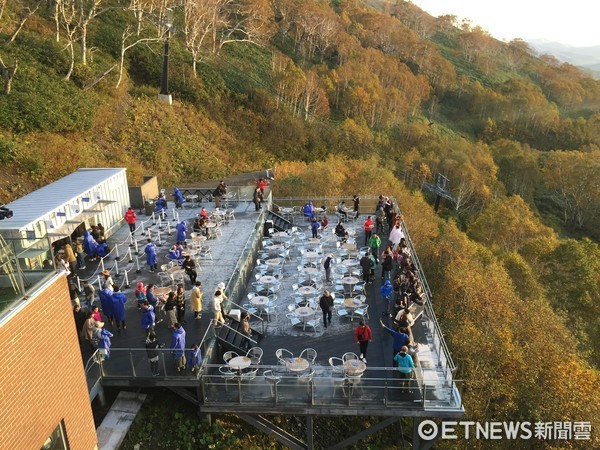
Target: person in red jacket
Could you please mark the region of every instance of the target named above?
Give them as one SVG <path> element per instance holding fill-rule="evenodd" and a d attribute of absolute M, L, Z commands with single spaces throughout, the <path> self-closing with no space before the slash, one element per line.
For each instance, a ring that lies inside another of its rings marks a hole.
<path fill-rule="evenodd" d="M 367 361 L 366 359 L 368 343 L 372 341 L 372 334 L 371 330 L 369 326 L 365 324 L 363 320 L 361 320 L 355 330 L 354 334 L 356 343 L 360 345 L 360 360 L 366 363 Z"/>
<path fill-rule="evenodd" d="M 125 221 L 128 223 L 132 236 L 135 232 L 136 226 L 136 221 L 137 217 L 135 212 L 130 206 L 124 216 Z"/>
<path fill-rule="evenodd" d="M 364 223 L 363 227 L 365 232 L 365 246 L 367 246 L 370 238 L 372 234 L 372 231 L 375 226 L 375 224 L 372 219 L 371 216 L 368 216 Z"/>

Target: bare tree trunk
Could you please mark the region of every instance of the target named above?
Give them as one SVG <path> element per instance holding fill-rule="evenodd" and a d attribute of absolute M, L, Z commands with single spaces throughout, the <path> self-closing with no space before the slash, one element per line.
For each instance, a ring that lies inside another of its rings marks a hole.
<path fill-rule="evenodd" d="M 5 81 L 5 94 L 10 96 L 12 85 L 12 81 L 17 71 L 18 67 L 18 61 L 15 61 L 14 66 L 10 67 L 6 66 L 0 57 L 0 70 L 2 74 Z"/>
<path fill-rule="evenodd" d="M 57 43 L 60 42 L 60 1 L 62 0 L 55 0 L 54 3 L 54 7 L 53 16 L 55 24 L 55 39 Z"/>
<path fill-rule="evenodd" d="M 22 29 L 29 18 L 34 15 L 41 5 L 43 1 L 44 0 L 42 0 L 37 3 L 33 9 L 27 8 L 26 7 L 26 12 L 19 23 L 11 36 L 8 41 L 8 43 L 13 43 L 19 33 Z"/>
<path fill-rule="evenodd" d="M 72 38 L 71 38 L 67 46 L 69 50 L 70 61 L 68 71 L 64 78 L 64 80 L 69 80 L 74 68 L 75 59 L 74 48 L 74 44 Z"/>
<path fill-rule="evenodd" d="M 82 65 L 86 66 L 87 64 L 87 23 L 83 23 L 81 26 L 81 51 Z"/>

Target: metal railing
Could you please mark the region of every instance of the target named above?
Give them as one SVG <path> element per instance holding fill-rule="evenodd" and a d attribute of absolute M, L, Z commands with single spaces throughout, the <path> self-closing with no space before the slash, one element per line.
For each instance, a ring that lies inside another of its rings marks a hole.
<path fill-rule="evenodd" d="M 166 385 L 175 385 L 201 388 L 202 395 L 201 402 L 206 405 L 236 404 L 259 407 L 282 403 L 287 407 L 324 406 L 350 406 L 438 410 L 459 412 L 463 411 L 462 396 L 462 380 L 445 380 L 437 370 L 417 367 L 409 380 L 401 380 L 397 369 L 388 367 L 368 367 L 360 377 L 348 375 L 342 368 L 334 368 L 328 365 L 313 364 L 310 368 L 302 372 L 294 372 L 281 365 L 251 365 L 254 375 L 242 371 L 225 376 L 219 372 L 220 364 L 208 364 L 205 357 L 199 372 L 193 373 L 189 370 L 178 373 L 171 349 L 159 349 L 159 375 L 153 377 L 146 349 L 112 349 L 108 359 L 100 360 L 96 353 L 85 366 L 90 390 L 101 380 L 117 385 L 121 381 L 130 384 L 137 380 L 142 384 L 151 379 Z M 270 371 L 275 378 L 264 377 L 264 371 Z"/>

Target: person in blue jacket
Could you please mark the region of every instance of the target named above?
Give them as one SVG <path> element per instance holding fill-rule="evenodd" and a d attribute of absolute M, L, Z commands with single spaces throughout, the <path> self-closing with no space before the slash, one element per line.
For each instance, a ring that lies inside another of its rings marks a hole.
<path fill-rule="evenodd" d="M 113 334 L 103 328 L 104 324 L 103 322 L 95 322 L 96 328 L 94 331 L 94 335 L 92 339 L 93 344 L 99 351 L 100 356 L 102 360 L 109 359 L 110 355 L 110 351 L 111 343 L 110 338 L 113 337 Z"/>
<path fill-rule="evenodd" d="M 120 291 L 119 285 L 115 285 L 113 294 L 112 295 L 113 311 L 118 333 L 121 331 L 121 326 L 124 330 L 126 329 L 125 318 L 125 303 L 128 301 L 124 293 Z"/>
<path fill-rule="evenodd" d="M 177 232 L 176 241 L 179 242 L 185 242 L 187 235 L 188 228 L 186 223 L 185 221 L 181 221 L 176 227 Z"/>
<path fill-rule="evenodd" d="M 398 368 L 402 386 L 406 388 L 407 384 L 410 388 L 410 379 L 415 367 L 414 362 L 410 354 L 408 354 L 408 347 L 404 345 L 394 358 L 394 361 Z M 410 389 L 408 392 L 411 393 Z"/>
<path fill-rule="evenodd" d="M 392 300 L 393 288 L 390 280 L 386 280 L 382 286 L 381 285 L 380 292 L 381 296 L 385 303 L 385 311 L 381 313 L 384 316 L 389 314 L 391 318 L 391 312 Z"/>
<path fill-rule="evenodd" d="M 154 242 L 149 238 L 146 246 L 144 250 L 147 258 L 147 263 L 150 267 L 150 272 L 154 272 L 155 269 L 157 269 L 157 248 Z"/>
<path fill-rule="evenodd" d="M 381 325 L 387 333 L 393 337 L 393 359 L 396 355 L 396 354 L 400 352 L 404 346 L 408 346 L 410 342 L 410 337 L 405 331 L 405 329 L 402 329 L 398 332 L 392 329 L 385 326 L 382 320 L 380 320 Z M 393 362 L 393 367 L 397 367 L 397 361 L 394 359 Z"/>
<path fill-rule="evenodd" d="M 155 212 L 162 213 L 162 212 L 166 212 L 167 208 L 167 201 L 165 197 L 161 194 L 157 200 L 156 203 L 155 208 Z"/>
<path fill-rule="evenodd" d="M 106 288 L 99 291 L 98 295 L 101 303 L 102 311 L 108 322 L 112 325 L 114 324 L 114 315 L 112 297 L 113 290 Z"/>
<path fill-rule="evenodd" d="M 156 318 L 153 306 L 146 300 L 142 305 L 142 311 L 141 324 L 146 332 L 147 337 L 154 332 L 155 322 L 156 324 Z"/>
<path fill-rule="evenodd" d="M 190 350 L 188 350 L 187 361 L 187 369 L 191 371 L 192 374 L 196 374 L 200 368 L 202 361 L 201 350 L 197 344 L 193 344 Z"/>
<path fill-rule="evenodd" d="M 180 191 L 176 186 L 172 195 L 174 198 L 176 208 L 182 208 L 182 206 L 185 201 L 184 197 Z"/>
<path fill-rule="evenodd" d="M 95 260 L 97 256 L 97 251 L 98 244 L 91 234 L 90 234 L 88 230 L 84 230 L 83 248 L 85 253 L 87 254 L 91 261 Z"/>
<path fill-rule="evenodd" d="M 303 215 L 311 220 L 312 220 L 315 215 L 314 207 L 313 206 L 312 201 L 309 201 L 303 208 Z"/>
<path fill-rule="evenodd" d="M 320 225 L 316 217 L 313 217 L 311 223 L 312 237 L 316 239 L 317 237 L 318 239 L 318 230 L 320 229 Z"/>
<path fill-rule="evenodd" d="M 186 363 L 185 354 L 185 349 L 186 333 L 181 324 L 179 323 L 175 323 L 173 328 L 171 343 L 170 347 L 175 361 L 175 366 L 178 373 L 180 373 L 185 370 Z"/>
<path fill-rule="evenodd" d="M 167 258 L 171 261 L 176 262 L 180 265 L 182 264 L 180 253 L 178 250 L 176 245 L 173 245 L 169 250 L 167 256 Z"/>

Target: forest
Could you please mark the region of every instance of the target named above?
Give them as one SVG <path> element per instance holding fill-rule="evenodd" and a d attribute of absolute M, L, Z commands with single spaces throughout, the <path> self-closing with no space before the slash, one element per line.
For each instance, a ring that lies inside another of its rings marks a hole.
<path fill-rule="evenodd" d="M 82 167 L 127 167 L 130 184 L 139 183 L 144 175 L 156 173 L 162 186 L 184 185 L 254 170 L 276 167 L 275 195 L 344 195 L 384 193 L 396 195 L 432 288 L 435 308 L 466 387 L 467 420 L 600 421 L 600 82 L 582 70 L 547 55 L 539 55 L 524 41 L 499 42 L 484 30 L 452 15 L 433 18 L 408 1 L 358 0 L 0 0 L 0 71 L 3 81 L 0 97 L 0 202 L 8 202 Z M 447 177 L 453 201 L 444 200 L 438 213 L 422 183 L 433 183 L 438 172 Z M 158 102 L 164 42 L 169 35 L 169 80 L 173 106 Z M 574 441 L 553 448 L 578 447 Z"/>

